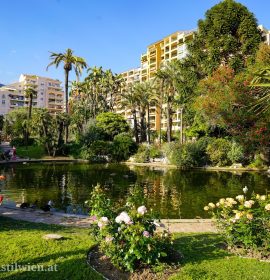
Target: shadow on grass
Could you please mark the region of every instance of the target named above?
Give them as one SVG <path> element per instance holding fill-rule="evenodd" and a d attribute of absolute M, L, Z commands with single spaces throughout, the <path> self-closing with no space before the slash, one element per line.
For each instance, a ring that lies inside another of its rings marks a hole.
<path fill-rule="evenodd" d="M 29 222 L 21 220 L 16 220 L 8 217 L 0 216 L 0 232 L 13 230 L 24 231 L 30 230 L 45 231 L 49 232 L 53 231 L 55 232 L 59 231 L 63 231 L 71 233 L 74 232 L 74 229 L 70 227 L 66 227 L 59 225 L 49 224 L 39 223 Z"/>
<path fill-rule="evenodd" d="M 78 258 L 73 260 L 67 260 L 60 263 L 56 263 L 50 267 L 44 266 L 44 269 L 49 269 L 49 271 L 26 271 L 18 270 L 13 272 L 8 275 L 1 275 L 0 271 L 0 279 L 11 280 L 49 280 L 47 279 L 54 280 L 70 280 L 68 279 L 77 280 L 88 279 L 99 280 L 103 280 L 103 278 L 90 268 L 86 261 L 81 258 Z M 31 265 L 35 263 L 31 262 Z"/>
<path fill-rule="evenodd" d="M 205 234 L 195 234 L 183 235 L 177 234 L 175 238 L 175 249 L 179 251 L 184 255 L 184 260 L 183 258 L 182 264 L 191 263 L 199 263 L 205 260 L 211 260 L 225 257 L 230 255 L 226 250 L 222 249 L 223 240 L 220 235 L 216 234 L 211 234 L 207 233 Z"/>

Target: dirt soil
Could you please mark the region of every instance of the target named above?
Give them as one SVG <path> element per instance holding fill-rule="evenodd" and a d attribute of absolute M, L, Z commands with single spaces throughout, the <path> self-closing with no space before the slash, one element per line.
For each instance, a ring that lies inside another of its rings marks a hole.
<path fill-rule="evenodd" d="M 98 247 L 96 246 L 89 250 L 88 259 L 88 264 L 107 279 L 112 280 L 166 280 L 173 274 L 180 270 L 180 265 L 168 265 L 168 268 L 167 268 L 161 272 L 157 273 L 153 272 L 150 268 L 145 267 L 137 270 L 133 273 L 128 272 L 124 272 L 118 269 L 111 263 L 109 258 L 105 256 L 102 252 L 100 252 Z M 174 258 L 178 260 L 178 263 L 183 257 L 180 253 L 176 252 Z"/>

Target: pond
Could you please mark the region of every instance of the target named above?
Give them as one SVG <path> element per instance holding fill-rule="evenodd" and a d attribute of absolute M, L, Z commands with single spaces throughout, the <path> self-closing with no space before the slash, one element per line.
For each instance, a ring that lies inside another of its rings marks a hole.
<path fill-rule="evenodd" d="M 117 206 L 125 204 L 126 200 L 135 185 L 143 193 L 147 207 L 160 214 L 160 218 L 193 218 L 197 217 L 208 218 L 207 214 L 202 208 L 211 201 L 215 202 L 222 197 L 235 196 L 242 193 L 242 187 L 247 186 L 249 190 L 249 195 L 253 192 L 263 194 L 270 189 L 270 179 L 266 173 L 247 172 L 243 173 L 199 171 L 195 170 L 189 171 L 183 171 L 175 169 L 128 166 L 119 164 L 103 165 L 77 164 L 72 163 L 62 164 L 35 164 L 21 164 L 5 166 L 0 166 L 0 175 L 5 175 L 7 179 L 0 187 L 1 193 L 10 201 L 19 203 L 23 201 L 32 203 L 37 199 L 39 206 L 46 204 L 49 200 L 53 200 L 55 207 L 58 211 L 82 213 L 88 211 L 84 207 L 84 202 L 90 198 L 90 194 L 94 186 L 98 183 L 106 187 L 108 195 Z"/>

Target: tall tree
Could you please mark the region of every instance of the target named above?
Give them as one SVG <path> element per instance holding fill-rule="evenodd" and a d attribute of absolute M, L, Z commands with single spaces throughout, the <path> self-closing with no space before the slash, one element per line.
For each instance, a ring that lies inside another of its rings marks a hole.
<path fill-rule="evenodd" d="M 29 99 L 28 106 L 28 119 L 31 119 L 33 103 L 33 99 L 37 97 L 37 91 L 32 87 L 27 87 L 24 92 L 25 97 Z"/>
<path fill-rule="evenodd" d="M 151 129 L 150 124 L 150 107 L 154 106 L 154 105 L 158 104 L 158 97 L 157 93 L 156 88 L 153 82 L 146 81 L 144 82 L 134 84 L 134 90 L 137 97 L 138 103 L 138 105 L 140 109 L 140 114 L 141 122 L 140 120 L 141 128 L 141 142 L 143 142 L 147 140 L 148 143 L 150 143 L 150 133 Z M 147 122 L 145 119 L 146 113 L 147 115 Z"/>
<path fill-rule="evenodd" d="M 126 110 L 130 110 L 132 114 L 133 118 L 133 127 L 134 135 L 136 143 L 139 143 L 139 139 L 138 124 L 137 119 L 138 103 L 139 101 L 138 96 L 136 91 L 134 91 L 134 85 L 132 84 L 130 85 L 128 85 L 125 90 L 121 93 L 120 98 L 119 98 L 117 103 L 119 104 L 122 109 Z"/>
<path fill-rule="evenodd" d="M 188 58 L 196 65 L 198 76 L 204 76 L 210 74 L 221 65 L 225 65 L 229 66 L 237 72 L 247 66 L 248 60 L 253 60 L 260 43 L 262 40 L 261 34 L 257 27 L 257 21 L 253 14 L 243 5 L 232 0 L 224 0 L 207 11 L 203 20 L 199 20 L 198 25 L 198 29 L 194 36 L 194 40 L 188 44 L 188 48 L 189 54 Z"/>
<path fill-rule="evenodd" d="M 33 99 L 37 97 L 37 91 L 32 87 L 28 87 L 24 90 L 24 94 L 27 99 L 28 97 L 28 110 L 27 131 L 25 137 L 25 144 L 27 147 L 28 143 L 29 137 L 30 136 L 29 123 L 30 122 L 32 113 Z"/>
<path fill-rule="evenodd" d="M 156 74 L 156 78 L 159 80 L 162 85 L 163 91 L 163 99 L 166 103 L 166 108 L 167 128 L 167 141 L 171 143 L 172 129 L 172 124 L 173 106 L 175 103 L 175 96 L 177 92 L 178 83 L 179 67 L 179 61 L 175 60 L 170 62 L 169 62 L 162 67 L 162 68 L 158 70 Z"/>
<path fill-rule="evenodd" d="M 81 57 L 76 56 L 73 54 L 73 50 L 69 49 L 67 49 L 65 53 L 57 53 L 51 52 L 50 59 L 53 61 L 47 66 L 47 70 L 51 65 L 55 65 L 57 69 L 58 67 L 62 62 L 64 64 L 65 80 L 65 111 L 68 115 L 69 111 L 69 93 L 68 89 L 69 77 L 69 73 L 72 69 L 72 66 L 74 66 L 76 75 L 78 78 L 80 74 L 81 74 L 83 69 L 87 67 L 86 61 Z M 66 143 L 68 140 L 68 125 L 66 128 Z"/>

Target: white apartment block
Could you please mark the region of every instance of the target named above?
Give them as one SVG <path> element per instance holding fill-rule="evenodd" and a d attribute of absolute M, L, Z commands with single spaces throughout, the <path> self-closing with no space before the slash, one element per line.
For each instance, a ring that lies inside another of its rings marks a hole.
<path fill-rule="evenodd" d="M 29 102 L 28 98 L 26 98 L 24 93 L 26 88 L 30 87 L 34 88 L 37 92 L 37 96 L 33 100 L 33 108 L 46 108 L 52 113 L 62 112 L 64 108 L 64 93 L 61 87 L 61 81 L 45 77 L 36 76 L 36 75 L 21 74 L 18 82 L 8 85 L 4 86 L 0 88 L 0 115 L 5 115 L 11 110 L 17 108 L 23 107 L 27 107 Z"/>

